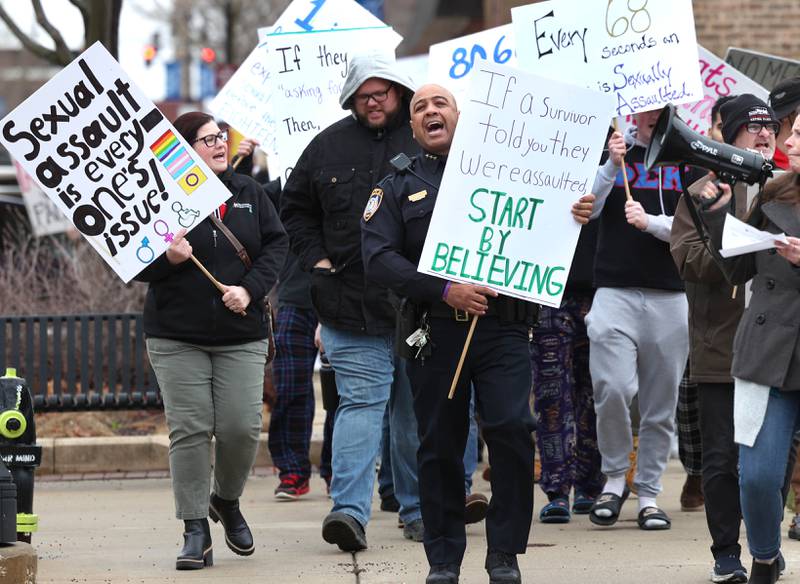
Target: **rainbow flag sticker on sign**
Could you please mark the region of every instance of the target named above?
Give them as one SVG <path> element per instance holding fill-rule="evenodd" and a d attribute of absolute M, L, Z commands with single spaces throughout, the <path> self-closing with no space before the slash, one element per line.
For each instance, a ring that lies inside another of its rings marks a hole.
<path fill-rule="evenodd" d="M 201 184 L 206 180 L 204 173 L 196 166 L 194 161 L 181 143 L 171 130 L 167 130 L 159 139 L 150 146 L 151 151 L 166 169 L 174 180 L 179 184 L 186 194 L 190 194 Z"/>

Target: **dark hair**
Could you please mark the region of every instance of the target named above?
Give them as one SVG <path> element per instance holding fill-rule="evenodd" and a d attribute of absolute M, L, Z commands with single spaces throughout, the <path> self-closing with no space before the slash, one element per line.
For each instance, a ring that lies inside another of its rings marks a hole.
<path fill-rule="evenodd" d="M 800 204 L 800 175 L 792 171 L 788 171 L 768 183 L 759 197 L 762 204 L 771 201 L 777 201 L 792 204 Z"/>
<path fill-rule="evenodd" d="M 181 115 L 172 123 L 176 129 L 189 144 L 193 144 L 197 137 L 198 130 L 207 123 L 214 122 L 214 117 L 206 113 L 197 111 L 193 111 Z"/>
<path fill-rule="evenodd" d="M 722 96 L 718 98 L 712 107 L 711 114 L 711 122 L 713 126 L 716 115 L 720 112 L 720 108 L 727 102 L 737 97 L 732 95 L 728 95 L 726 96 Z"/>

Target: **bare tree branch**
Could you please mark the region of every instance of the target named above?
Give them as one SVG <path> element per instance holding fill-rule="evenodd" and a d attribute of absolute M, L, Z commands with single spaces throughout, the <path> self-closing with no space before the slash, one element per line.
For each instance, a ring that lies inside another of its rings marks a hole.
<path fill-rule="evenodd" d="M 6 25 L 14 36 L 18 39 L 25 49 L 37 56 L 48 61 L 59 64 L 64 65 L 68 64 L 71 58 L 64 62 L 61 59 L 58 53 L 36 42 L 23 32 L 10 17 L 0 3 L 0 18 Z"/>
<path fill-rule="evenodd" d="M 84 30 L 88 30 L 90 15 L 88 5 L 85 0 L 69 0 L 69 2 L 75 6 L 80 12 L 83 20 L 84 26 Z"/>
<path fill-rule="evenodd" d="M 45 30 L 55 43 L 55 52 L 68 64 L 72 59 L 73 55 L 69 48 L 66 44 L 60 32 L 50 23 L 45 14 L 40 0 L 31 0 L 38 24 Z"/>

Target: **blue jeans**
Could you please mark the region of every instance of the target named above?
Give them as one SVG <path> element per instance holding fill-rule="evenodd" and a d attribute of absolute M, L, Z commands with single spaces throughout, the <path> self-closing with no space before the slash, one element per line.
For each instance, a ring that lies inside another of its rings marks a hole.
<path fill-rule="evenodd" d="M 386 408 L 382 421 L 382 425 L 381 448 L 380 453 L 381 461 L 377 477 L 378 483 L 378 492 L 381 499 L 386 499 L 395 495 L 394 482 L 392 474 L 391 461 L 390 419 L 390 413 L 389 408 Z"/>
<path fill-rule="evenodd" d="M 784 500 L 782 492 L 785 478 L 788 458 L 793 435 L 800 426 L 800 391 L 782 392 L 773 387 L 770 392 L 766 414 L 760 431 L 753 446 L 739 445 L 739 480 L 741 505 L 751 555 L 758 560 L 771 560 L 779 553 L 781 540 L 781 524 Z"/>
<path fill-rule="evenodd" d="M 394 367 L 391 336 L 374 336 L 337 329 L 322 325 L 321 337 L 329 360 L 336 374 L 336 382 L 340 400 L 334 423 L 332 458 L 333 475 L 331 485 L 332 511 L 345 513 L 355 518 L 362 526 L 366 526 L 370 516 L 375 477 L 375 464 L 380 449 L 382 420 L 391 389 Z"/>
<path fill-rule="evenodd" d="M 469 409 L 469 431 L 463 460 L 465 475 L 465 491 L 468 496 L 471 492 L 473 480 L 473 475 L 477 467 L 478 457 L 478 425 L 476 420 L 475 407 L 475 397 L 474 386 L 471 385 L 470 389 L 471 395 Z"/>
<path fill-rule="evenodd" d="M 406 524 L 421 518 L 417 465 L 417 453 L 419 446 L 416 418 L 414 414 L 410 382 L 401 359 L 396 358 L 395 376 L 388 407 L 389 421 L 391 476 L 393 483 L 395 496 L 400 505 L 399 518 Z"/>

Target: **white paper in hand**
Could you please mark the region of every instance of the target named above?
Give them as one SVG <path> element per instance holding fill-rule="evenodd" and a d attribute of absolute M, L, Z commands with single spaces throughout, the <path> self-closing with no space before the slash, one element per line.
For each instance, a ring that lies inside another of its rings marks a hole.
<path fill-rule="evenodd" d="M 774 248 L 776 240 L 787 244 L 786 234 L 774 234 L 759 230 L 743 222 L 729 213 L 725 220 L 722 242 L 721 256 L 726 258 L 753 252 Z"/>

